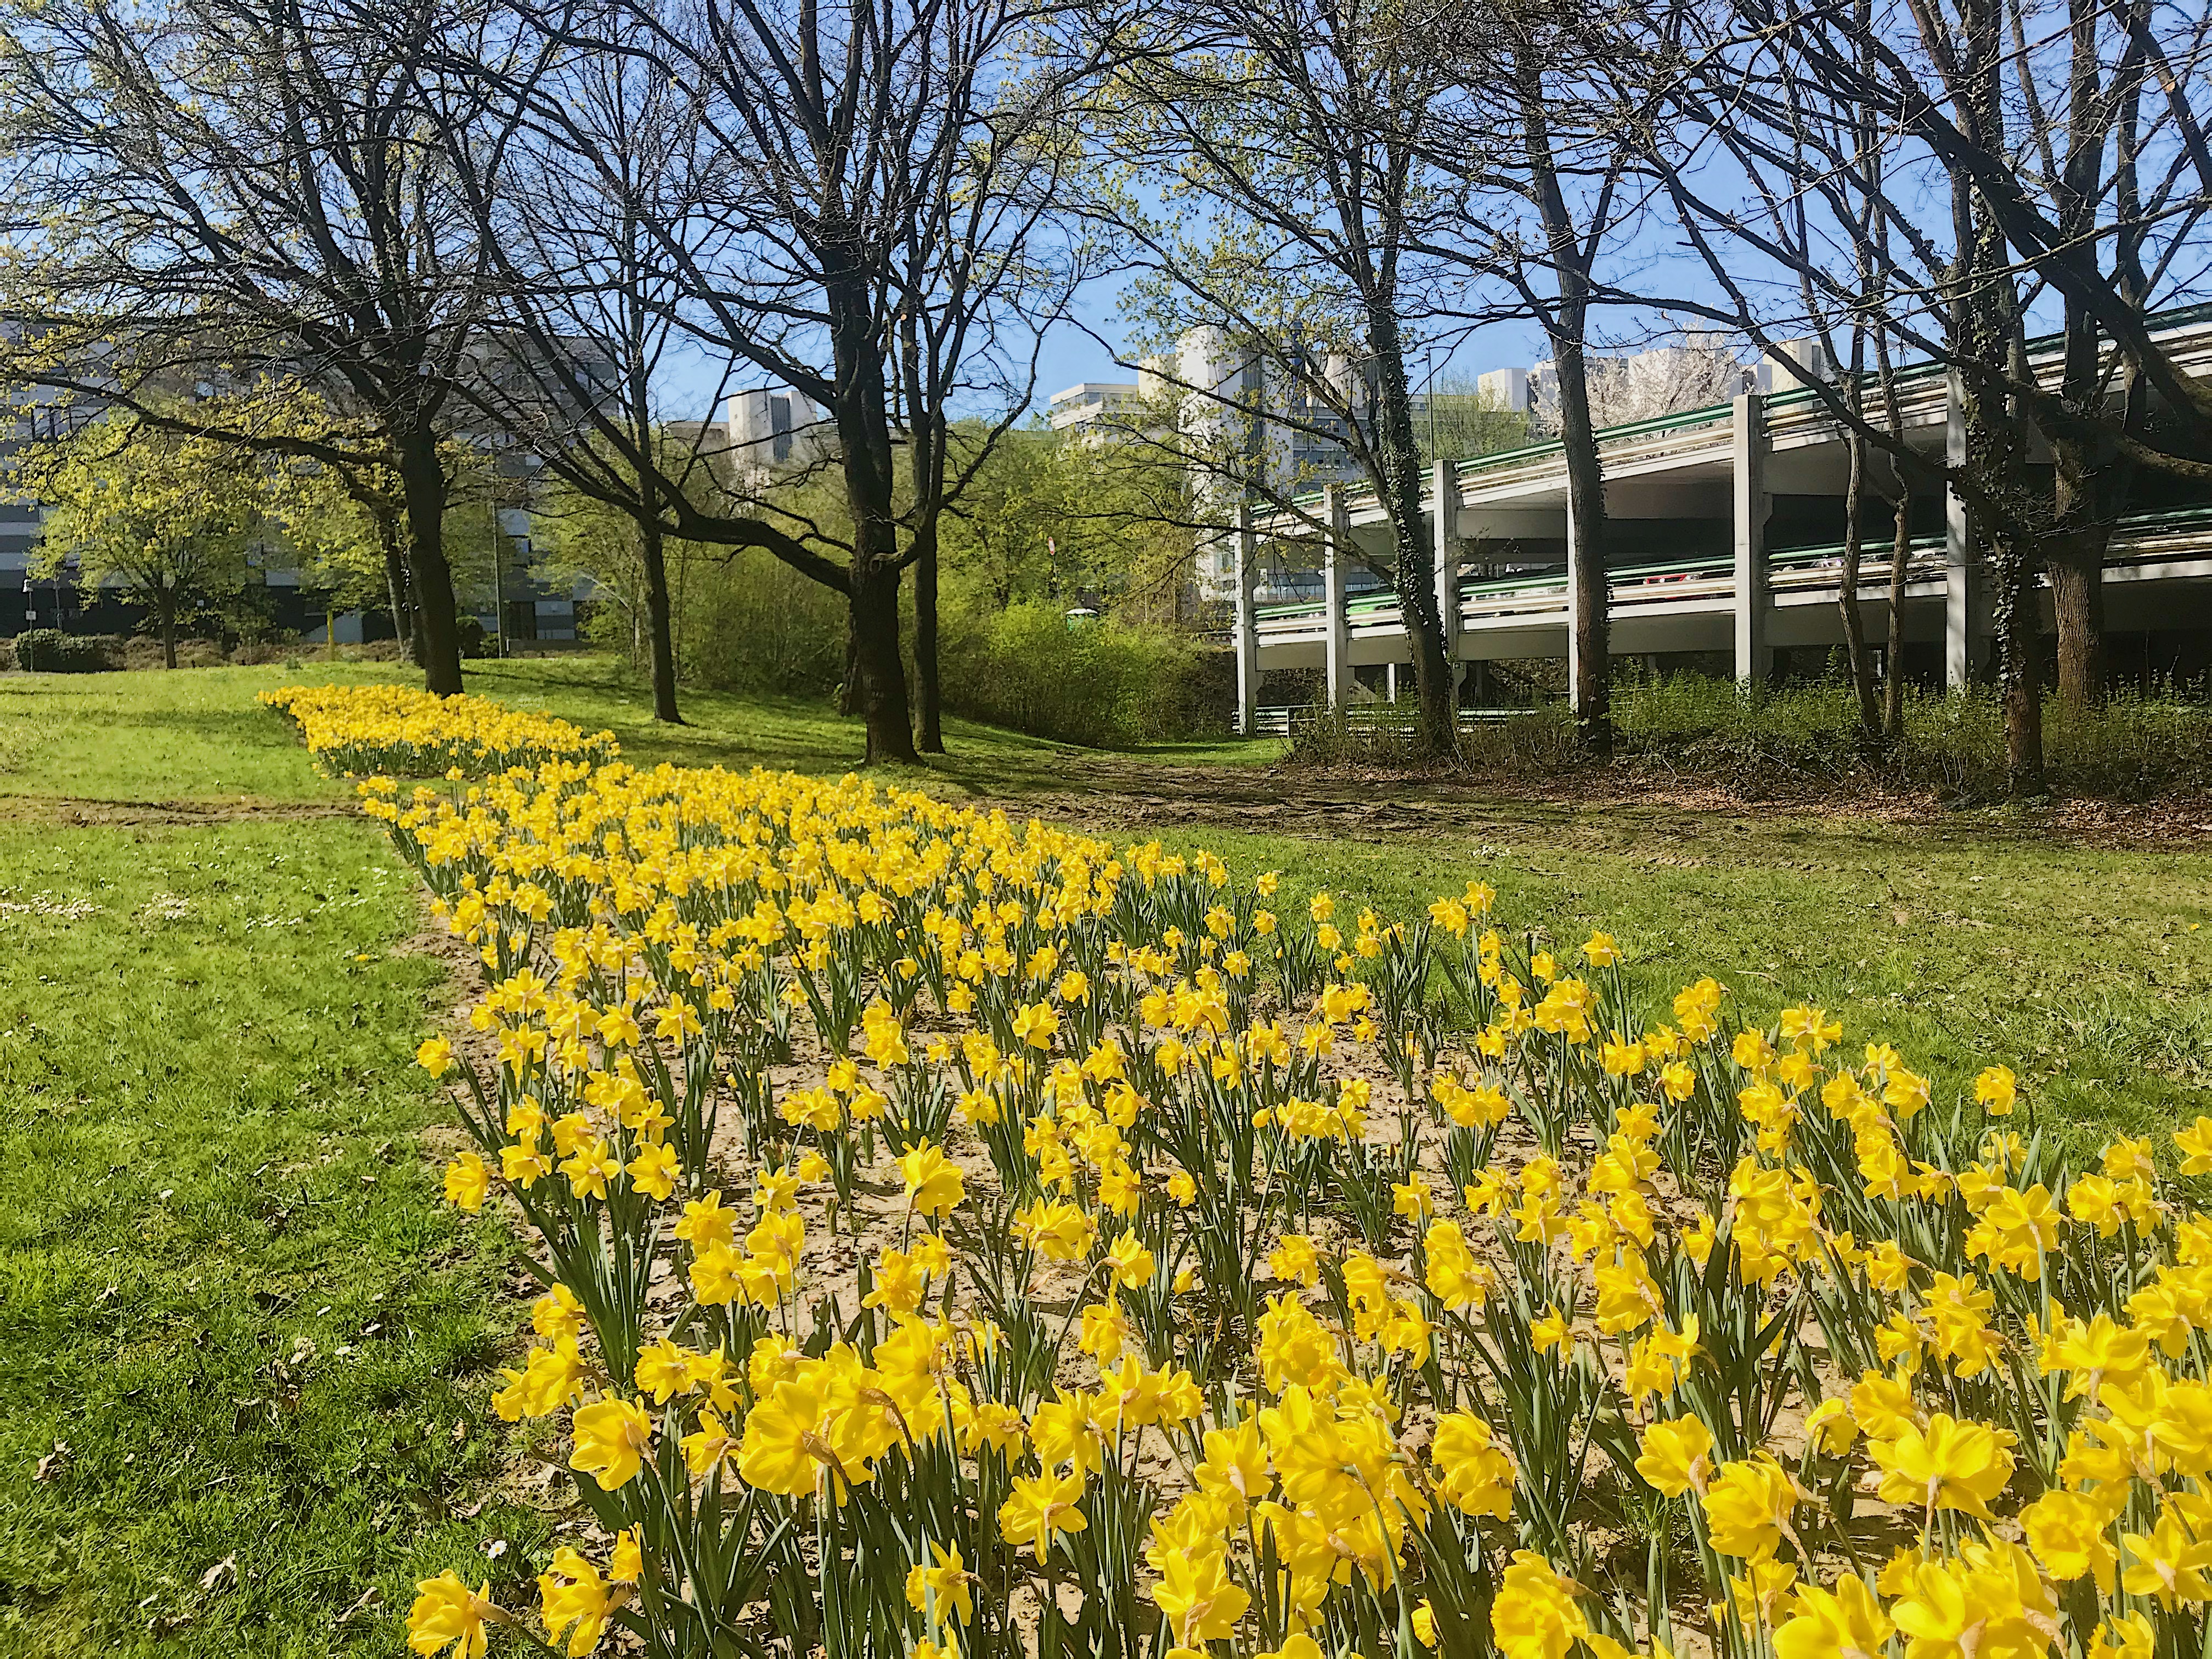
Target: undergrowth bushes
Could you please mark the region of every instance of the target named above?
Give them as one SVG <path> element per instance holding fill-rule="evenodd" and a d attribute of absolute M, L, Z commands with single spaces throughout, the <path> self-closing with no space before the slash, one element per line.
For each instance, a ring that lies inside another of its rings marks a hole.
<path fill-rule="evenodd" d="M 1907 689 L 1901 732 L 1894 741 L 1869 744 L 1859 734 L 1855 696 L 1848 683 L 1834 678 L 1746 695 L 1729 682 L 1696 675 L 1671 675 L 1616 684 L 1612 702 L 1618 756 L 1641 768 L 1681 776 L 1817 782 L 1861 781 L 1934 789 L 1960 800 L 1996 799 L 2006 788 L 2003 716 L 1994 694 L 1980 688 L 1946 695 Z M 2043 732 L 2051 786 L 2066 792 L 2133 799 L 2212 789 L 2212 706 L 2175 695 L 2122 690 L 2099 709 L 2069 712 L 2053 697 L 2045 701 Z M 1462 765 L 1474 771 L 1542 777 L 1577 765 L 1572 721 L 1562 705 L 1551 705 L 1507 719 L 1485 720 L 1462 734 Z M 1316 764 L 1401 763 L 1413 753 L 1411 725 L 1360 710 L 1349 715 L 1294 721 L 1293 760 Z"/>
<path fill-rule="evenodd" d="M 1233 693 L 1226 655 L 1181 632 L 1108 621 L 1070 623 L 1062 608 L 1033 601 L 982 614 L 948 608 L 940 625 L 940 683 L 945 711 L 1085 746 L 1110 748 L 1225 733 Z M 679 650 L 685 678 L 720 690 L 834 697 L 845 672 L 846 617 L 843 599 L 763 554 L 746 554 L 720 565 L 689 570 L 679 606 Z M 599 624 L 602 642 L 619 645 L 623 619 L 610 615 Z"/>
<path fill-rule="evenodd" d="M 1218 652 L 1209 653 L 1190 636 L 1109 621 L 1071 627 L 1062 612 L 1043 604 L 1026 604 L 991 616 L 963 619 L 947 629 L 942 644 L 942 686 L 946 708 L 958 713 L 1048 738 L 1097 747 L 1115 747 L 1217 734 L 1227 729 L 1226 702 Z"/>
<path fill-rule="evenodd" d="M 15 638 L 13 648 L 14 665 L 27 672 L 94 672 L 113 667 L 120 643 L 112 636 L 70 635 L 50 627 L 27 629 Z"/>
<path fill-rule="evenodd" d="M 843 676 L 847 625 L 845 599 L 759 550 L 744 550 L 720 560 L 689 559 L 675 582 L 679 659 L 685 678 L 717 689 L 800 696 L 831 694 Z M 633 617 L 609 608 L 595 617 L 592 632 L 598 643 L 617 646 L 635 645 L 635 659 L 644 662 L 643 640 L 630 638 Z"/>

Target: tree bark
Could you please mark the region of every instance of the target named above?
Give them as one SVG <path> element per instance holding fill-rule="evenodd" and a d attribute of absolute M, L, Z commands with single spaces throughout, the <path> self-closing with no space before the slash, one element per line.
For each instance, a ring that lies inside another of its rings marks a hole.
<path fill-rule="evenodd" d="M 915 566 L 916 583 L 915 650 L 919 710 L 918 748 L 924 753 L 942 754 L 945 750 L 941 726 L 939 598 L 939 545 L 933 524 L 927 532 Z"/>
<path fill-rule="evenodd" d="M 173 670 L 178 667 L 176 622 L 176 605 L 173 595 L 164 593 L 157 604 L 157 611 L 161 633 L 165 669 Z"/>
<path fill-rule="evenodd" d="M 1954 222 L 1964 230 L 1959 243 L 1959 298 L 1954 302 L 1955 349 L 1967 367 L 1962 379 L 1968 474 L 1975 487 L 1972 538 L 1984 550 L 1993 600 L 2000 696 L 2004 715 L 2008 793 L 2015 799 L 2043 793 L 2045 785 L 2036 655 L 2035 553 L 2024 518 L 2027 504 L 2023 422 L 1999 377 L 2027 378 L 2018 299 L 2008 240 L 1988 197 L 1965 174 L 1953 174 Z M 1974 142 L 1997 155 L 2006 143 L 1998 0 L 1966 0 L 1959 12 L 1965 62 L 1960 109 Z"/>
<path fill-rule="evenodd" d="M 640 518 L 641 559 L 645 585 L 650 645 L 650 667 L 656 721 L 671 724 L 684 724 L 678 707 L 671 601 L 665 571 L 664 538 L 657 517 Z"/>
<path fill-rule="evenodd" d="M 1862 514 L 1866 489 L 1866 447 L 1863 438 L 1854 431 L 1847 435 L 1846 521 L 1838 596 L 1849 670 L 1856 696 L 1862 742 L 1872 744 L 1881 734 L 1881 718 L 1868 651 L 1864 618 L 1858 595 L 1863 543 Z"/>
<path fill-rule="evenodd" d="M 2000 679 L 2005 717 L 2008 776 L 2010 793 L 2016 798 L 2043 793 L 2045 785 L 2041 720 L 2041 698 L 2035 659 L 2034 588 L 2028 560 L 2018 550 L 2004 550 L 1991 562 L 2001 586 L 1996 602 Z"/>
<path fill-rule="evenodd" d="M 867 762 L 895 760 L 918 764 L 899 627 L 899 594 L 903 567 L 899 558 L 887 375 L 882 335 L 866 284 L 856 274 L 866 268 L 864 257 L 855 249 L 845 267 L 823 283 L 833 357 L 837 368 L 835 407 L 852 543 L 847 576 L 850 622 L 848 690 L 866 725 Z"/>
<path fill-rule="evenodd" d="M 856 706 L 866 724 L 867 763 L 891 760 L 919 764 L 912 727 L 900 635 L 899 597 L 902 573 L 895 563 L 872 559 L 853 564 L 850 592 L 851 653 Z"/>
<path fill-rule="evenodd" d="M 2053 444 L 2057 477 L 2054 506 L 2057 520 L 2048 579 L 2052 598 L 2056 637 L 2057 690 L 2060 704 L 2072 714 L 2097 707 L 2104 695 L 2103 637 L 2106 611 L 2101 574 L 2111 526 L 2095 515 L 2094 487 L 2082 478 L 2069 477 L 2075 464 L 2065 452 L 2079 446 Z"/>
<path fill-rule="evenodd" d="M 444 550 L 443 529 L 447 488 L 434 433 L 426 428 L 400 433 L 395 436 L 394 458 L 402 483 L 408 572 L 416 611 L 418 644 L 427 690 L 440 696 L 459 695 L 463 689 L 458 621 L 451 572 Z"/>
<path fill-rule="evenodd" d="M 1905 630 L 1905 601 L 1908 579 L 1911 543 L 1911 494 L 1909 482 L 1900 475 L 1893 512 L 1892 557 L 1889 574 L 1887 641 L 1881 731 L 1886 739 L 1893 743 L 1902 736 L 1903 715 Z"/>
<path fill-rule="evenodd" d="M 409 602 L 405 563 L 396 536 L 388 532 L 389 527 L 380 522 L 379 527 L 387 590 L 387 597 L 402 656 L 421 665 L 415 654 L 413 618 Z"/>
<path fill-rule="evenodd" d="M 1425 470 L 1412 422 L 1409 387 L 1397 314 L 1390 304 L 1378 303 L 1369 307 L 1369 333 L 1379 380 L 1379 405 L 1373 445 L 1390 508 L 1395 541 L 1393 579 L 1402 619 L 1407 623 L 1420 713 L 1420 750 L 1431 759 L 1451 757 L 1459 751 L 1455 690 L 1444 647 L 1442 615 L 1437 600 L 1433 540 L 1425 528 L 1422 509 Z"/>
<path fill-rule="evenodd" d="M 1588 251 L 1575 225 L 1560 184 L 1544 105 L 1541 69 L 1525 57 L 1518 65 L 1523 146 L 1556 285 L 1556 305 L 1544 322 L 1558 376 L 1562 440 L 1570 503 L 1567 555 L 1573 604 L 1570 628 L 1583 644 L 1578 656 L 1569 647 L 1578 744 L 1592 757 L 1609 757 L 1614 744 L 1609 704 L 1609 585 L 1605 560 L 1605 506 L 1601 469 L 1589 399 L 1585 348 L 1590 289 Z"/>
<path fill-rule="evenodd" d="M 1609 581 L 1605 556 L 1605 509 L 1601 466 L 1589 408 L 1579 325 L 1571 338 L 1558 334 L 1553 340 L 1560 392 L 1560 414 L 1570 503 L 1568 556 L 1574 600 L 1570 626 L 1583 641 L 1583 651 L 1574 660 L 1574 682 L 1570 690 L 1577 706 L 1577 741 L 1588 753 L 1601 758 L 1611 756 L 1613 738 L 1609 705 Z"/>

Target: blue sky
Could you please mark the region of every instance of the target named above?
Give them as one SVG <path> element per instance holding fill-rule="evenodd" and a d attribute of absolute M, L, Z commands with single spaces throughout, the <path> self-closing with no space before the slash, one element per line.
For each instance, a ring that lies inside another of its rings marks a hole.
<path fill-rule="evenodd" d="M 1046 333 L 1033 408 L 1040 413 L 1053 392 L 1083 381 L 1133 380 L 1131 372 L 1116 367 L 1113 346 L 1121 343 L 1124 332 L 1115 310 L 1121 283 L 1109 278 L 1097 283 L 1078 298 L 1078 319 L 1060 324 Z M 1438 379 L 1454 373 L 1470 377 L 1496 368 L 1529 365 L 1544 355 L 1532 324 L 1498 324 L 1480 330 L 1447 356 L 1440 352 L 1434 366 Z M 720 366 L 694 352 L 665 363 L 660 378 L 666 413 L 670 418 L 698 419 L 709 414 L 706 406 L 720 378 Z M 1418 392 L 1429 371 L 1428 361 L 1418 357 L 1409 367 Z"/>

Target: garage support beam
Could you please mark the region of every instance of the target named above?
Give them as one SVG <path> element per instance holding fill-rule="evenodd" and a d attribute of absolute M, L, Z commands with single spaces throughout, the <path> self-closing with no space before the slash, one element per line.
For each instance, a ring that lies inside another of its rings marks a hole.
<path fill-rule="evenodd" d="M 1346 580 L 1351 538 L 1349 515 L 1341 484 L 1324 485 L 1323 517 L 1329 529 L 1324 541 L 1323 575 L 1326 690 L 1328 707 L 1339 714 L 1346 707 L 1352 679 L 1349 658 L 1350 634 L 1346 599 Z"/>
<path fill-rule="evenodd" d="M 1944 499 L 1945 686 L 1953 691 L 1970 685 L 1975 674 L 1974 629 L 1981 599 L 1967 504 L 1959 490 L 1947 481 Z M 1967 457 L 1963 389 L 1959 375 L 1954 371 L 1947 379 L 1945 454 L 1948 467 L 1962 468 Z"/>
<path fill-rule="evenodd" d="M 1762 394 L 1748 392 L 1735 398 L 1733 406 L 1734 659 L 1736 682 L 1743 689 L 1765 683 L 1771 672 L 1772 654 L 1768 635 L 1771 609 L 1765 540 L 1771 505 L 1766 478 L 1769 445 Z"/>
<path fill-rule="evenodd" d="M 1237 732 L 1245 737 L 1255 734 L 1260 672 L 1255 600 L 1257 543 L 1249 502 L 1239 506 L 1235 536 L 1235 600 L 1234 639 L 1237 705 Z"/>
<path fill-rule="evenodd" d="M 1464 673 L 1461 655 L 1462 617 L 1459 586 L 1459 499 L 1456 464 L 1440 459 L 1433 463 L 1431 480 L 1433 551 L 1436 595 L 1440 617 L 1443 647 L 1456 689 Z"/>

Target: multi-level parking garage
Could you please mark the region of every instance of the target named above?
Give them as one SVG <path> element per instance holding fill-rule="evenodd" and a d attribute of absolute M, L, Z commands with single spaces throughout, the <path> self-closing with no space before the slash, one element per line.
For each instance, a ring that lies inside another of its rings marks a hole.
<path fill-rule="evenodd" d="M 1799 388 L 1609 428 L 1599 434 L 1605 484 L 1611 654 L 1653 660 L 1732 661 L 1739 681 L 1763 680 L 1783 661 L 1821 659 L 1844 640 L 1839 595 L 1848 456 L 1843 433 L 1814 391 Z M 1322 697 L 1334 708 L 1362 696 L 1359 671 L 1409 661 L 1409 640 L 1394 594 L 1358 590 L 1368 561 L 1388 562 L 1390 529 L 1370 490 L 1334 485 L 1300 502 L 1305 513 L 1257 520 L 1239 535 L 1236 626 L 1241 727 L 1262 724 L 1262 677 L 1283 670 L 1319 671 Z M 1574 659 L 1583 645 L 1573 632 L 1565 460 L 1554 441 L 1432 467 L 1423 513 L 1438 556 L 1438 593 L 1451 655 L 1464 664 Z M 2160 477 L 2138 473 L 2132 511 L 2115 526 L 2104 572 L 2108 656 L 2120 672 L 2193 676 L 2212 665 L 2212 498 Z M 1906 672 L 1953 687 L 1987 677 L 1992 653 L 1990 605 L 1969 547 L 1965 508 L 1954 495 L 1915 497 L 1902 604 Z M 1938 368 L 1901 374 L 1902 431 L 1914 447 L 1938 454 L 1961 443 L 1957 391 Z M 1892 508 L 1870 498 L 1859 595 L 1869 640 L 1889 635 Z M 2166 315 L 2158 331 L 2187 371 L 2212 373 L 2212 306 Z M 1260 605 L 1252 599 L 1266 564 L 1320 568 L 1317 599 Z"/>

